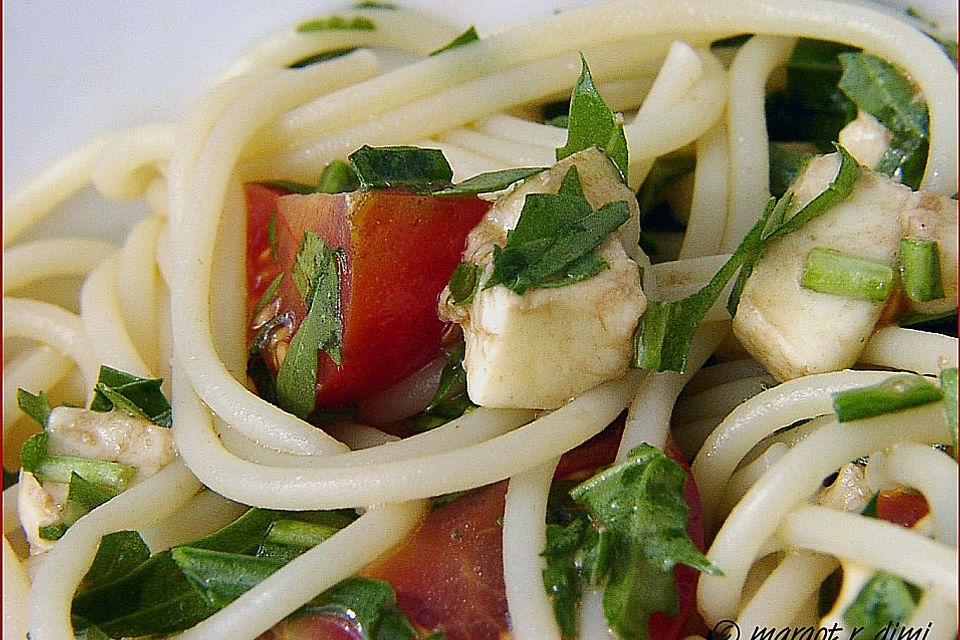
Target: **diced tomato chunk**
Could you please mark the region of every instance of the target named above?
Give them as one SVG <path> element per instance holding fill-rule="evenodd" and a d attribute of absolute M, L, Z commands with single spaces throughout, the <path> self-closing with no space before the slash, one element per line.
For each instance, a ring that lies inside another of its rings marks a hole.
<path fill-rule="evenodd" d="M 917 522 L 929 513 L 929 506 L 924 496 L 918 493 L 898 488 L 890 490 L 881 491 L 878 495 L 876 505 L 877 518 L 909 528 L 913 527 Z"/>
<path fill-rule="evenodd" d="M 369 566 L 363 573 L 389 581 L 396 590 L 398 604 L 415 624 L 426 630 L 440 627 L 448 640 L 498 640 L 501 634 L 509 629 L 502 563 L 502 527 L 499 520 L 503 516 L 506 482 L 501 482 L 472 492 L 431 512 L 416 533 L 398 546 L 393 553 Z"/>
<path fill-rule="evenodd" d="M 247 312 L 251 313 L 268 287 L 280 272 L 280 265 L 274 258 L 270 240 L 271 219 L 277 214 L 277 200 L 288 192 L 281 189 L 257 183 L 248 183 L 244 187 L 247 209 L 247 246 L 246 263 L 247 285 Z"/>
<path fill-rule="evenodd" d="M 399 191 L 382 191 L 280 196 L 277 190 L 261 185 L 248 185 L 248 293 L 253 305 L 279 271 L 289 275 L 304 233 L 309 230 L 320 235 L 330 247 L 343 249 L 344 257 L 341 274 L 342 364 L 338 365 L 322 352 L 318 361 L 317 404 L 323 408 L 349 404 L 378 392 L 416 372 L 439 354 L 445 326 L 437 316 L 438 297 L 461 257 L 467 233 L 478 223 L 491 204 L 474 196 L 431 196 Z M 305 315 L 305 305 L 291 277 L 284 277 L 278 292 L 279 308 L 295 331 Z M 271 248 L 265 231 L 271 212 L 276 211 L 276 261 L 270 265 Z M 275 353 L 265 353 L 264 361 L 275 373 L 279 362 Z M 277 341 L 264 341 L 274 350 Z"/>
<path fill-rule="evenodd" d="M 315 615 L 293 618 L 280 623 L 260 636 L 257 640 L 366 640 L 366 636 L 357 627 L 355 623 L 343 617 L 332 615 Z"/>

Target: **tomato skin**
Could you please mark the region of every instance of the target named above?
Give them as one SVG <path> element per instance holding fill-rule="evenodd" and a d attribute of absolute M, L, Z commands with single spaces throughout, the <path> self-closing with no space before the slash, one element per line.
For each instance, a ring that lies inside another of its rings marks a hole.
<path fill-rule="evenodd" d="M 246 262 L 247 308 L 248 314 L 252 312 L 266 290 L 280 272 L 280 265 L 274 258 L 269 236 L 270 220 L 277 212 L 277 200 L 288 192 L 282 189 L 257 183 L 244 184 L 244 189 L 247 208 L 247 241 Z"/>
<path fill-rule="evenodd" d="M 877 497 L 876 508 L 876 514 L 879 519 L 885 520 L 910 529 L 921 519 L 929 513 L 929 505 L 923 495 L 909 490 L 898 489 L 886 490 L 880 492 Z"/>

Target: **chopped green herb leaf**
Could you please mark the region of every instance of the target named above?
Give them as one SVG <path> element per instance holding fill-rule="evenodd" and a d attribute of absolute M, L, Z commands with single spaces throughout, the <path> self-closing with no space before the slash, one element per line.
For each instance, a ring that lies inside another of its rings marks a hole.
<path fill-rule="evenodd" d="M 782 197 L 803 171 L 813 156 L 809 154 L 796 152 L 788 149 L 783 144 L 771 143 L 767 146 L 769 150 L 769 188 L 772 195 L 778 198 Z"/>
<path fill-rule="evenodd" d="M 328 193 L 333 194 L 354 191 L 359 187 L 359 182 L 357 177 L 350 165 L 346 162 L 342 160 L 333 160 L 325 166 L 315 191 L 322 193 Z"/>
<path fill-rule="evenodd" d="M 248 556 L 242 554 L 193 548 L 186 546 L 172 549 L 171 558 L 178 568 L 198 591 L 207 603 L 217 609 L 222 608 L 261 582 L 282 567 L 284 562 L 272 558 Z"/>
<path fill-rule="evenodd" d="M 21 466 L 24 471 L 35 473 L 39 466 L 42 460 L 46 457 L 47 445 L 49 437 L 47 433 L 42 432 L 33 435 L 26 440 L 22 446 L 20 454 L 21 460 Z"/>
<path fill-rule="evenodd" d="M 531 287 L 552 287 L 565 286 L 588 278 L 608 267 L 606 262 L 591 253 L 606 235 L 614 231 L 629 218 L 629 207 L 625 201 L 609 202 L 594 212 L 582 195 L 575 167 L 571 167 L 564 181 L 565 188 L 558 194 L 532 193 L 527 195 L 516 227 L 508 233 L 505 247 L 495 246 L 493 253 L 494 271 L 483 286 L 489 288 L 501 284 L 521 295 Z"/>
<path fill-rule="evenodd" d="M 570 102 L 567 143 L 556 151 L 557 161 L 592 146 L 598 146 L 613 160 L 620 170 L 622 176 L 626 176 L 628 168 L 628 153 L 622 119 L 607 106 L 595 88 L 586 60 L 581 55 L 582 65 L 581 74 L 573 89 Z"/>
<path fill-rule="evenodd" d="M 838 295 L 850 298 L 879 302 L 886 300 L 892 291 L 894 280 L 894 270 L 889 265 L 824 247 L 815 247 L 809 252 L 800 283 L 802 287 L 818 292 Z"/>
<path fill-rule="evenodd" d="M 942 369 L 940 376 L 941 389 L 943 393 L 944 405 L 947 421 L 952 437 L 952 442 L 955 456 L 957 455 L 958 435 L 958 371 L 957 367 Z"/>
<path fill-rule="evenodd" d="M 898 577 L 880 570 L 862 587 L 855 600 L 848 606 L 843 615 L 844 620 L 849 626 L 863 629 L 863 637 L 868 638 L 879 637 L 884 628 L 893 623 L 905 623 L 910 619 L 915 607 L 915 601 L 910 585 Z"/>
<path fill-rule="evenodd" d="M 448 285 L 450 293 L 450 300 L 455 305 L 462 305 L 471 303 L 473 298 L 479 287 L 479 281 L 481 269 L 477 264 L 470 262 L 461 262 L 454 270 L 450 278 Z"/>
<path fill-rule="evenodd" d="M 313 186 L 306 184 L 293 181 L 281 180 L 270 180 L 259 183 L 265 186 L 290 192 L 302 195 L 306 195 L 314 193 L 316 190 Z M 275 215 L 270 217 L 275 218 Z"/>
<path fill-rule="evenodd" d="M 253 311 L 251 314 L 251 320 L 257 316 L 270 302 L 276 295 L 283 278 L 283 273 L 279 273 L 265 290 Z"/>
<path fill-rule="evenodd" d="M 320 236 L 310 231 L 305 231 L 292 270 L 292 276 L 306 306 L 306 316 L 291 341 L 289 349 L 277 375 L 277 390 L 281 407 L 305 419 L 314 408 L 315 403 L 319 350 L 324 350 L 335 363 L 340 364 L 340 335 L 341 331 L 339 265 L 343 251 L 330 249 Z"/>
<path fill-rule="evenodd" d="M 909 298 L 916 302 L 924 302 L 945 297 L 944 293 L 941 272 L 938 242 L 906 238 L 902 238 L 899 244 L 898 258 L 904 291 Z"/>
<path fill-rule="evenodd" d="M 415 432 L 422 432 L 435 428 L 461 416 L 476 406 L 470 401 L 465 388 L 466 373 L 463 367 L 463 360 L 465 353 L 465 342 L 461 339 L 450 347 L 444 349 L 447 361 L 441 373 L 437 389 L 428 406 L 419 414 L 410 420 L 410 427 Z"/>
<path fill-rule="evenodd" d="M 83 581 L 84 589 L 91 589 L 111 582 L 124 576 L 149 559 L 151 552 L 137 531 L 119 531 L 104 536 L 101 540 L 95 557 Z"/>
<path fill-rule="evenodd" d="M 565 129 L 569 127 L 569 115 L 564 113 L 553 117 L 546 120 L 545 124 L 559 128 L 563 128 Z"/>
<path fill-rule="evenodd" d="M 161 552 L 138 564 L 132 559 L 125 565 L 127 570 L 120 573 L 118 560 L 110 579 L 92 585 L 74 597 L 73 613 L 96 625 L 113 638 L 165 635 L 189 628 L 216 612 L 222 604 L 241 594 L 244 586 L 253 586 L 255 577 L 268 575 L 271 569 L 284 563 L 254 556 L 274 522 L 285 518 L 337 527 L 345 526 L 357 516 L 345 511 L 317 512 L 286 512 L 252 509 L 232 523 L 210 535 L 178 547 L 176 560 L 170 550 Z M 123 552 L 135 555 L 142 552 L 131 549 Z M 120 553 L 107 547 L 107 555 Z M 136 540 L 125 541 L 135 547 Z M 182 569 L 190 571 L 189 579 Z"/>
<path fill-rule="evenodd" d="M 51 410 L 49 400 L 45 393 L 41 390 L 38 395 L 34 395 L 23 389 L 17 389 L 16 395 L 18 406 L 22 412 L 36 422 L 44 429 Z"/>
<path fill-rule="evenodd" d="M 272 260 L 277 260 L 277 228 L 276 226 L 277 222 L 276 213 L 274 212 L 268 219 L 267 231 L 271 257 Z"/>
<path fill-rule="evenodd" d="M 642 444 L 631 451 L 626 462 L 603 471 L 573 489 L 569 495 L 588 509 L 589 517 L 583 515 L 565 527 L 554 525 L 548 526 L 548 544 L 544 554 L 549 561 L 544 576 L 548 593 L 557 597 L 559 621 L 564 629 L 575 628 L 571 604 L 579 593 L 579 579 L 594 584 L 604 583 L 604 611 L 610 626 L 621 638 L 649 640 L 648 619 L 657 610 L 676 616 L 678 604 L 672 569 L 678 562 L 713 575 L 723 575 L 694 545 L 686 533 L 688 508 L 682 491 L 688 477 L 681 466 L 650 445 Z"/>
<path fill-rule="evenodd" d="M 839 83 L 840 88 L 861 110 L 873 115 L 894 137 L 875 170 L 898 178 L 905 184 L 917 189 L 925 167 L 928 144 L 928 114 L 926 104 L 908 79 L 893 66 L 878 57 L 863 53 L 840 53 L 839 59 L 844 71 Z"/>
<path fill-rule="evenodd" d="M 276 559 L 287 562 L 297 557 L 330 537 L 343 527 L 287 519 L 275 520 L 269 529 L 258 551 L 256 556 Z"/>
<path fill-rule="evenodd" d="M 433 56 L 448 50 L 479 40 L 479 36 L 474 26 L 471 25 L 469 28 L 455 38 L 449 43 L 433 51 L 428 55 Z"/>
<path fill-rule="evenodd" d="M 939 401 L 943 398 L 943 394 L 939 388 L 922 376 L 913 374 L 894 375 L 884 381 L 874 385 L 842 391 L 834 394 L 832 400 L 834 411 L 839 422 L 846 422 L 873 417 Z"/>
<path fill-rule="evenodd" d="M 298 25 L 296 29 L 297 33 L 307 33 L 331 30 L 354 30 L 369 31 L 376 30 L 376 25 L 374 21 L 368 18 L 361 16 L 356 16 L 352 18 L 347 18 L 337 15 L 332 15 L 304 22 Z"/>
<path fill-rule="evenodd" d="M 318 52 L 297 60 L 287 65 L 290 69 L 298 69 L 337 58 L 353 52 L 358 47 L 347 47 L 343 48 Z"/>
<path fill-rule="evenodd" d="M 836 87 L 842 73 L 837 54 L 855 50 L 848 46 L 837 43 L 800 38 L 786 66 L 786 87 L 768 96 L 766 107 L 766 120 L 771 140 L 789 142 L 809 142 L 820 151 L 829 151 L 832 141 L 836 140 L 841 128 L 856 117 L 856 106 Z"/>
<path fill-rule="evenodd" d="M 349 156 L 350 164 L 356 174 L 363 189 L 398 187 L 417 188 L 440 188 L 448 186 L 452 178 L 452 170 L 441 150 L 406 146 L 384 147 L 373 147 L 365 145 Z"/>
<path fill-rule="evenodd" d="M 519 168 L 483 173 L 467 179 L 457 184 L 442 188 L 433 192 L 434 195 L 448 195 L 488 193 L 502 190 L 519 181 L 546 170 L 541 167 L 532 167 L 528 168 Z"/>
<path fill-rule="evenodd" d="M 146 379 L 102 365 L 100 370 L 94 398 L 89 409 L 96 411 L 109 411 L 117 408 L 149 420 L 159 426 L 170 427 L 172 423 L 172 415 L 170 406 L 161 389 L 163 379 Z"/>
<path fill-rule="evenodd" d="M 338 583 L 323 593 L 304 608 L 304 613 L 337 613 L 348 616 L 364 630 L 372 640 L 413 640 L 418 637 L 415 629 L 403 613 L 397 606 L 395 593 L 392 586 L 385 581 L 371 578 L 351 577 Z M 430 638 L 443 638 L 432 634 Z"/>
<path fill-rule="evenodd" d="M 695 167 L 695 157 L 688 155 L 682 156 L 670 156 L 658 158 L 654 163 L 647 177 L 638 190 L 637 197 L 641 222 L 664 198 L 664 189 L 671 183 L 677 179 L 692 172 Z"/>

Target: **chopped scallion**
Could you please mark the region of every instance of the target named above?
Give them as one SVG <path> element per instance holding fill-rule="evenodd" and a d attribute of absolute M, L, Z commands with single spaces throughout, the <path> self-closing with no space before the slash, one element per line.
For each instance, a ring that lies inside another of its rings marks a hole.
<path fill-rule="evenodd" d="M 887 299 L 892 289 L 894 280 L 894 270 L 888 265 L 859 256 L 840 252 L 826 247 L 816 247 L 810 251 L 801 281 L 803 287 L 817 292 L 834 294 L 857 299 L 881 302 Z"/>
<path fill-rule="evenodd" d="M 906 374 L 894 376 L 880 383 L 870 386 L 846 390 L 833 394 L 833 406 L 838 422 L 848 422 L 878 416 L 938 401 L 944 396 L 941 390 L 921 375 Z"/>
<path fill-rule="evenodd" d="M 908 238 L 904 238 L 900 240 L 898 256 L 904 292 L 913 302 L 924 302 L 945 297 L 941 274 L 938 242 Z"/>

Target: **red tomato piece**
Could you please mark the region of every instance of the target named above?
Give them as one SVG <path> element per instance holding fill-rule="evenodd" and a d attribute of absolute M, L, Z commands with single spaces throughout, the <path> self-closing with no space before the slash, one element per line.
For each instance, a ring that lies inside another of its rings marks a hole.
<path fill-rule="evenodd" d="M 448 640 L 497 640 L 509 629 L 502 563 L 502 527 L 499 520 L 503 516 L 506 482 L 501 482 L 472 492 L 431 512 L 416 533 L 399 545 L 392 553 L 367 568 L 364 573 L 390 582 L 395 587 L 399 607 L 406 612 L 414 624 L 426 630 L 442 628 Z"/>
<path fill-rule="evenodd" d="M 247 308 L 248 314 L 253 311 L 265 291 L 280 272 L 280 265 L 274 258 L 269 236 L 270 220 L 277 212 L 277 200 L 288 191 L 256 183 L 248 183 L 244 187 L 247 209 L 247 243 L 246 264 L 247 286 Z"/>
<path fill-rule="evenodd" d="M 438 297 L 461 258 L 466 235 L 480 220 L 491 204 L 474 196 L 430 196 L 397 191 L 374 191 L 343 194 L 288 195 L 277 199 L 276 239 L 277 263 L 283 272 L 289 274 L 304 233 L 308 230 L 319 234 L 330 247 L 343 247 L 345 259 L 341 274 L 342 366 L 336 364 L 323 352 L 318 362 L 317 405 L 324 407 L 342 406 L 376 393 L 414 373 L 438 355 L 445 326 L 436 315 Z M 295 330 L 305 315 L 305 307 L 292 278 L 284 277 L 279 291 L 280 313 L 289 313 Z M 274 357 L 264 357 L 269 366 L 275 367 Z M 251 204 L 251 226 L 255 215 Z"/>
<path fill-rule="evenodd" d="M 913 527 L 917 522 L 929 513 L 929 506 L 924 496 L 918 493 L 897 488 L 890 490 L 881 491 L 878 495 L 876 505 L 877 518 L 909 528 Z"/>

